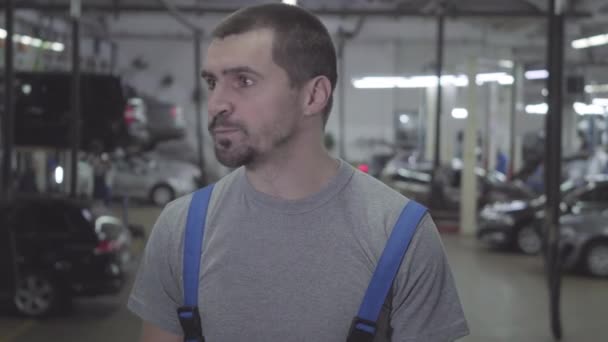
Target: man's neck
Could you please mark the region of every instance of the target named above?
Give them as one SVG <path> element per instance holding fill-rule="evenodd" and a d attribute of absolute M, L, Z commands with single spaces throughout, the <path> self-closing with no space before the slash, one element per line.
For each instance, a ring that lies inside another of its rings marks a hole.
<path fill-rule="evenodd" d="M 337 173 L 340 162 L 329 155 L 326 150 L 321 147 L 318 149 L 313 149 L 307 148 L 300 151 L 296 151 L 284 152 L 268 160 L 261 164 L 246 167 L 246 173 L 248 180 L 256 190 L 282 199 L 293 200 L 304 198 L 309 196 L 321 190 Z"/>

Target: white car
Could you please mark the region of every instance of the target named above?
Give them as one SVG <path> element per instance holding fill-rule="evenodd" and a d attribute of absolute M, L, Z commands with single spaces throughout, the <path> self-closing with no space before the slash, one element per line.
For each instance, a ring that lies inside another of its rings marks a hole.
<path fill-rule="evenodd" d="M 198 181 L 201 175 L 199 168 L 192 164 L 186 162 L 147 157 L 132 157 L 123 159 L 116 160 L 114 164 L 111 191 L 113 197 L 126 197 L 138 199 L 148 200 L 158 206 L 163 206 L 176 198 L 193 192 L 199 188 Z"/>

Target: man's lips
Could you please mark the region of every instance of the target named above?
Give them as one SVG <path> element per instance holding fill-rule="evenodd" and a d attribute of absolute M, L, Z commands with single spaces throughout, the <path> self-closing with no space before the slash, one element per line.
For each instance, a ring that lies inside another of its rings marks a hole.
<path fill-rule="evenodd" d="M 232 133 L 240 131 L 240 129 L 236 128 L 219 128 L 212 130 L 213 135 L 214 134 L 225 134 Z"/>

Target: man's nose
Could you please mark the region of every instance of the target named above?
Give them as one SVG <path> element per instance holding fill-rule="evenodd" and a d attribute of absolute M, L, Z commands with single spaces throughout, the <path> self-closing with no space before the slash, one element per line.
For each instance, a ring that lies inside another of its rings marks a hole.
<path fill-rule="evenodd" d="M 223 115 L 232 113 L 234 107 L 229 95 L 228 92 L 218 85 L 210 94 L 208 101 L 208 113 L 211 120 L 220 114 L 224 114 Z"/>

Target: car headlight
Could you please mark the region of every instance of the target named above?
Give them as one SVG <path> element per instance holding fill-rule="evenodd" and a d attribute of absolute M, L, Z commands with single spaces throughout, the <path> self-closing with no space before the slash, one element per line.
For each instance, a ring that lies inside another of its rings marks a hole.
<path fill-rule="evenodd" d="M 480 217 L 485 220 L 509 226 L 514 225 L 515 221 L 511 216 L 505 214 L 489 208 L 486 208 L 481 211 Z"/>
<path fill-rule="evenodd" d="M 495 204 L 494 205 L 494 209 L 498 211 L 518 211 L 526 208 L 527 207 L 527 203 L 523 201 L 519 200 L 513 200 L 515 201 L 505 202 L 499 202 Z"/>

